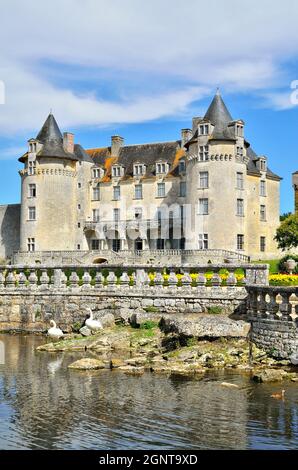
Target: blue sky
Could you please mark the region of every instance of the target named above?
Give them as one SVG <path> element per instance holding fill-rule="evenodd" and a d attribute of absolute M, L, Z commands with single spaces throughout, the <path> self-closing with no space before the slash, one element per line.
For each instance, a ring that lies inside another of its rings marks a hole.
<path fill-rule="evenodd" d="M 291 82 L 298 79 L 298 30 L 296 26 L 298 3 L 292 0 L 286 0 L 280 5 L 264 0 L 225 1 L 175 0 L 152 0 L 146 3 L 139 0 L 53 0 L 47 5 L 43 2 L 12 0 L 2 0 L 1 5 L 1 26 L 0 79 L 5 87 L 5 103 L 0 105 L 0 204 L 19 202 L 20 185 L 18 157 L 25 151 L 28 138 L 36 135 L 51 108 L 62 130 L 74 131 L 77 141 L 87 148 L 108 145 L 112 134 L 121 134 L 127 143 L 136 143 L 179 139 L 181 128 L 190 127 L 192 117 L 204 113 L 218 86 L 233 117 L 245 119 L 245 136 L 256 152 L 268 156 L 271 169 L 284 178 L 281 185 L 281 212 L 293 210 L 293 194 L 291 186 L 291 172 L 298 170 L 296 136 L 298 128 L 298 104 L 291 99 Z"/>

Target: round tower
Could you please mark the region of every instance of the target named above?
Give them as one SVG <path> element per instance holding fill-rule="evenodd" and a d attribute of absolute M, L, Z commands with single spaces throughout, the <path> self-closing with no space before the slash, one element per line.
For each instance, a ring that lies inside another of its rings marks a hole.
<path fill-rule="evenodd" d="M 186 144 L 188 161 L 187 168 L 187 179 L 188 183 L 187 202 L 190 213 L 187 231 L 190 236 L 186 237 L 186 249 L 224 249 L 232 251 L 240 250 L 246 251 L 246 235 L 247 191 L 246 179 L 247 167 L 246 145 L 243 132 L 244 123 L 240 120 L 234 121 L 218 92 L 217 92 L 204 117 L 193 118 L 193 136 Z"/>
<path fill-rule="evenodd" d="M 76 249 L 77 202 L 76 185 L 77 170 L 76 166 L 79 159 L 74 152 L 73 134 L 65 134 L 63 138 L 54 116 L 50 114 L 36 138 L 28 141 L 28 152 L 19 159 L 24 165 L 24 169 L 19 172 L 22 178 L 21 197 L 21 239 L 20 248 L 22 252 L 45 251 L 60 251 Z"/>

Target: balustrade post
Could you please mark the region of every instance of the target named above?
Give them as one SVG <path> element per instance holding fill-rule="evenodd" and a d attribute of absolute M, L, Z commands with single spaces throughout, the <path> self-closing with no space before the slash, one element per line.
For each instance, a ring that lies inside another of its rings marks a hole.
<path fill-rule="evenodd" d="M 9 271 L 6 277 L 6 288 L 13 289 L 15 287 L 16 281 L 15 275 L 13 271 Z"/>
<path fill-rule="evenodd" d="M 203 288 L 201 287 L 206 287 L 207 280 L 205 275 L 204 273 L 200 273 L 197 278 L 197 287 Z"/>
<path fill-rule="evenodd" d="M 69 276 L 70 287 L 73 288 L 77 288 L 79 285 L 79 277 L 76 271 L 72 271 L 70 277 Z"/>
<path fill-rule="evenodd" d="M 40 280 L 41 288 L 44 289 L 48 288 L 50 280 L 48 275 L 47 273 L 47 269 L 42 269 L 42 273 L 40 277 Z"/>
<path fill-rule="evenodd" d="M 125 271 L 124 271 L 121 276 L 119 282 L 120 280 L 120 286 L 125 288 L 129 287 L 130 282 L 130 278 L 127 272 Z"/>
<path fill-rule="evenodd" d="M 162 288 L 164 283 L 164 278 L 161 272 L 157 272 L 155 277 L 154 282 L 155 287 L 160 288 Z"/>
<path fill-rule="evenodd" d="M 92 280 L 91 276 L 88 271 L 85 271 L 82 277 L 82 283 L 83 281 L 82 288 L 85 289 L 89 289 L 91 286 L 91 280 Z"/>
<path fill-rule="evenodd" d="M 102 273 L 100 271 L 96 273 L 95 280 L 95 288 L 98 289 L 102 289 L 104 284 L 105 279 Z"/>
<path fill-rule="evenodd" d="M 171 271 L 168 279 L 168 284 L 171 289 L 175 288 L 177 287 L 178 279 L 174 271 Z"/>
<path fill-rule="evenodd" d="M 230 287 L 235 287 L 237 284 L 237 279 L 234 273 L 235 272 L 229 272 L 226 282 L 227 286 Z"/>
<path fill-rule="evenodd" d="M 222 282 L 222 280 L 219 274 L 220 273 L 213 273 L 211 280 L 211 283 L 212 287 L 213 287 L 217 288 L 221 286 Z"/>
<path fill-rule="evenodd" d="M 27 278 L 24 272 L 20 272 L 19 276 L 18 277 L 18 287 L 21 289 L 27 288 Z"/>
<path fill-rule="evenodd" d="M 184 272 L 184 274 L 181 280 L 182 287 L 186 288 L 190 288 L 192 283 L 192 279 L 189 273 L 188 272 Z"/>
<path fill-rule="evenodd" d="M 3 289 L 5 286 L 5 276 L 3 271 L 0 271 L 0 289 Z"/>
<path fill-rule="evenodd" d="M 283 291 L 279 292 L 279 293 L 282 299 L 282 301 L 279 305 L 279 313 L 281 313 L 281 320 L 288 321 L 292 320 L 291 316 L 290 315 L 292 312 L 292 304 L 291 304 L 289 299 L 292 294 L 292 292 L 288 292 Z"/>
<path fill-rule="evenodd" d="M 116 287 L 117 279 L 115 273 L 112 271 L 110 271 L 108 275 L 106 281 L 107 279 L 107 284 L 109 288 L 114 289 Z"/>
<path fill-rule="evenodd" d="M 30 288 L 36 289 L 38 282 L 38 278 L 35 269 L 33 271 L 32 269 L 28 278 Z"/>

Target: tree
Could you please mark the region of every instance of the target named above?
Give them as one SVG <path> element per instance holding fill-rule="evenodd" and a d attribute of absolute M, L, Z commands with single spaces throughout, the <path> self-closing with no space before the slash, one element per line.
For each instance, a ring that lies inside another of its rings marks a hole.
<path fill-rule="evenodd" d="M 276 235 L 274 239 L 278 242 L 278 248 L 284 250 L 294 248 L 298 246 L 298 214 L 292 214 L 284 219 L 277 230 Z"/>
<path fill-rule="evenodd" d="M 283 221 L 291 215 L 293 214 L 291 212 L 287 212 L 280 215 L 280 219 L 281 223 Z"/>

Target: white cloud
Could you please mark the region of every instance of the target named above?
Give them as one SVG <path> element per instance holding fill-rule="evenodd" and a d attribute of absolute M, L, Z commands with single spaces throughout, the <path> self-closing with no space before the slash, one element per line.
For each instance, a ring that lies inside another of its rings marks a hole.
<path fill-rule="evenodd" d="M 148 2 L 137 0 L 54 0 L 48 2 L 2 0 L 0 38 L 2 57 L 0 65 L 0 80 L 4 81 L 6 88 L 6 104 L 0 107 L 0 131 L 1 135 L 29 133 L 38 127 L 51 107 L 62 125 L 75 126 L 88 125 L 92 126 L 139 122 L 184 113 L 191 102 L 204 96 L 218 85 L 230 91 L 242 91 L 267 94 L 267 101 L 275 108 L 282 108 L 287 100 L 274 90 L 283 87 L 290 81 L 280 66 L 285 60 L 296 58 L 298 51 L 298 29 L 296 25 L 298 6 L 297 1 L 285 0 L 281 4 L 266 0 L 226 0 L 222 2 L 215 0 L 152 0 Z M 92 81 L 93 92 L 88 95 L 80 93 L 71 81 L 73 72 L 64 71 L 65 77 L 69 72 L 69 83 L 63 87 L 53 81 L 55 69 L 47 76 L 43 65 L 44 61 L 72 67 L 76 66 L 110 73 L 117 89 L 124 76 L 137 84 L 140 76 L 144 87 L 136 86 L 134 93 L 122 83 L 122 97 L 110 99 L 100 94 L 101 82 Z M 163 85 L 157 92 L 159 78 Z"/>

